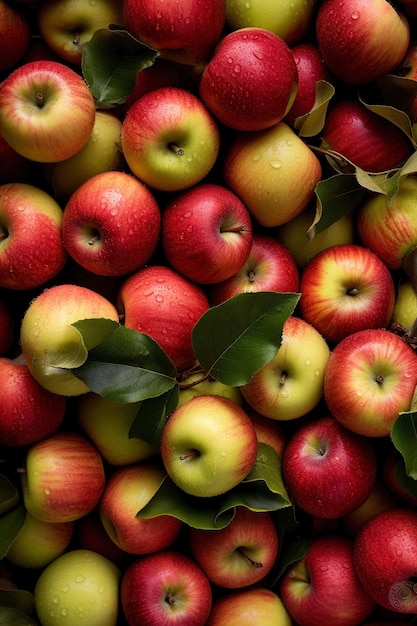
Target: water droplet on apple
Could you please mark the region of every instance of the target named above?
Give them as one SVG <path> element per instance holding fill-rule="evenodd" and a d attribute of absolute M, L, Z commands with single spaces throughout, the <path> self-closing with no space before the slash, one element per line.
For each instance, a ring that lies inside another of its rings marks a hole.
<path fill-rule="evenodd" d="M 260 51 L 256 51 L 253 53 L 254 55 L 257 59 L 262 61 L 264 58 L 264 54 Z"/>
<path fill-rule="evenodd" d="M 77 575 L 74 580 L 75 580 L 76 583 L 81 583 L 85 581 L 85 577 L 84 576 L 80 574 L 81 575 Z"/>
<path fill-rule="evenodd" d="M 352 19 L 354 20 L 358 20 L 360 16 L 360 15 L 359 11 L 354 11 L 351 16 Z"/>
<path fill-rule="evenodd" d="M 236 73 L 240 73 L 241 69 L 241 66 L 239 64 L 235 64 L 237 65 L 234 65 L 233 71 Z"/>
<path fill-rule="evenodd" d="M 58 596 L 54 596 L 52 599 L 52 603 L 54 604 L 58 604 L 60 601 L 60 597 Z"/>
<path fill-rule="evenodd" d="M 64 585 L 62 588 L 62 592 L 64 593 L 68 593 L 66 592 L 70 591 L 70 587 L 67 583 L 67 585 Z"/>
<path fill-rule="evenodd" d="M 255 154 L 252 158 L 254 162 L 258 162 L 260 160 L 260 156 L 259 154 Z"/>
<path fill-rule="evenodd" d="M 64 607 L 64 608 L 61 609 L 61 615 L 65 617 L 66 616 L 68 615 L 68 609 Z"/>
<path fill-rule="evenodd" d="M 272 160 L 270 163 L 270 164 L 274 169 L 278 169 L 282 167 L 282 162 L 279 160 Z"/>
<path fill-rule="evenodd" d="M 49 496 L 51 494 L 51 490 L 50 489 L 46 487 L 44 490 L 45 495 Z"/>
<path fill-rule="evenodd" d="M 315 369 L 314 372 L 315 376 L 318 376 L 316 377 L 320 376 L 320 371 L 319 369 Z"/>
<path fill-rule="evenodd" d="M 311 359 L 307 358 L 306 360 L 305 358 L 305 364 L 307 365 L 311 365 Z"/>
<path fill-rule="evenodd" d="M 155 297 L 155 301 L 161 303 L 164 301 L 164 297 L 162 295 L 158 295 Z"/>

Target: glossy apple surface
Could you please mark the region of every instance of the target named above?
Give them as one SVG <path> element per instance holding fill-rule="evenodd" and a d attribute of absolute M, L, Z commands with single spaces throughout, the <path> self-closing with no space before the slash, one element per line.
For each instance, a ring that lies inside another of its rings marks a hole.
<path fill-rule="evenodd" d="M 0 38 L 1 42 L 0 49 L 0 72 L 3 74 L 15 67 L 23 58 L 30 44 L 31 30 L 31 26 L 25 14 L 15 6 L 6 0 L 1 0 L 0 5 Z"/>
<path fill-rule="evenodd" d="M 254 586 L 253 588 L 236 590 L 228 593 L 219 597 L 214 600 L 207 626 L 228 626 L 237 621 L 242 626 L 252 626 L 255 624 L 261 624 L 264 626 L 291 626 L 293 622 L 280 597 L 271 590 L 262 586 Z"/>

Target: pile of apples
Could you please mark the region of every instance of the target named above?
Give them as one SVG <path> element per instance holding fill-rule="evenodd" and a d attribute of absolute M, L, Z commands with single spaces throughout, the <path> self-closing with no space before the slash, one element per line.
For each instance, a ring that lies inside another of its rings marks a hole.
<path fill-rule="evenodd" d="M 417 0 L 32 0 L 0 0 L 0 622 L 16 626 L 231 626 L 373 626 L 414 624 L 417 612 Z"/>

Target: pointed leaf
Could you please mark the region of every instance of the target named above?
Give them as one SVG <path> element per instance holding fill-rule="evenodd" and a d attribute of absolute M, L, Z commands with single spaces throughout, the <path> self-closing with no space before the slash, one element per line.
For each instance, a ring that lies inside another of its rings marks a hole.
<path fill-rule="evenodd" d="M 241 386 L 247 383 L 256 371 L 272 359 L 281 345 L 283 323 L 292 314 L 299 299 L 299 294 L 291 293 L 259 292 L 257 293 L 242 293 L 206 311 L 194 327 L 192 337 L 195 355 L 202 367 L 216 380 L 230 386 Z"/>
<path fill-rule="evenodd" d="M 26 511 L 22 503 L 21 504 L 0 517 L 0 560 L 5 557 L 10 546 L 23 524 L 26 515 Z"/>
<path fill-rule="evenodd" d="M 415 480 L 417 479 L 417 412 L 411 412 L 409 413 L 401 413 L 395 421 L 391 431 L 391 438 L 395 447 L 401 454 L 404 460 L 407 477 L 408 476 Z"/>
<path fill-rule="evenodd" d="M 107 337 L 113 333 L 113 332 L 119 325 L 116 321 L 104 318 L 95 318 L 89 319 L 80 320 L 72 324 L 81 334 L 83 339 L 83 343 L 88 351 L 103 341 Z"/>
<path fill-rule="evenodd" d="M 176 407 L 178 403 L 179 393 L 179 388 L 176 384 L 172 389 L 157 397 L 143 400 L 139 408 L 129 432 L 129 437 L 133 438 L 137 438 L 146 442 L 159 451 L 160 441 L 163 429 L 169 416 Z"/>
<path fill-rule="evenodd" d="M 319 134 L 323 129 L 328 108 L 330 101 L 334 95 L 335 89 L 333 85 L 323 80 L 321 80 L 316 83 L 316 92 L 315 101 L 313 106 L 309 113 L 296 119 L 294 125 L 295 130 L 297 130 L 300 137 L 313 137 Z"/>
<path fill-rule="evenodd" d="M 0 516 L 6 513 L 17 505 L 19 501 L 19 493 L 16 486 L 4 475 L 0 475 Z"/>
<path fill-rule="evenodd" d="M 412 143 L 414 143 L 412 128 L 412 124 L 409 115 L 402 110 L 386 104 L 370 104 L 359 98 L 363 105 L 372 112 L 384 118 L 396 126 L 402 131 L 403 131 Z"/>
<path fill-rule="evenodd" d="M 389 170 L 390 171 L 375 174 L 366 172 L 360 168 L 356 168 L 356 177 L 360 185 L 369 191 L 389 196 L 393 196 L 398 191 L 401 172 L 399 169 Z"/>

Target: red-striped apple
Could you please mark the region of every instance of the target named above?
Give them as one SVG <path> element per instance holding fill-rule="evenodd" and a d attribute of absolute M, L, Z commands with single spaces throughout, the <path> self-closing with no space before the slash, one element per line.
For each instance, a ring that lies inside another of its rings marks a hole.
<path fill-rule="evenodd" d="M 264 626 L 292 626 L 293 622 L 282 601 L 278 594 L 268 588 L 261 585 L 257 585 L 248 589 L 241 589 L 226 593 L 219 596 L 214 599 L 211 613 L 206 626 L 228 626 L 237 622 L 241 626 L 252 626 L 255 624 L 261 624 Z"/>

